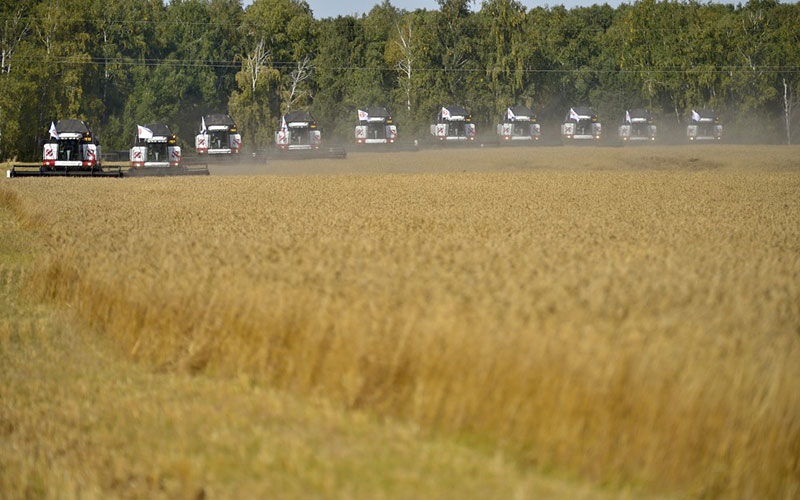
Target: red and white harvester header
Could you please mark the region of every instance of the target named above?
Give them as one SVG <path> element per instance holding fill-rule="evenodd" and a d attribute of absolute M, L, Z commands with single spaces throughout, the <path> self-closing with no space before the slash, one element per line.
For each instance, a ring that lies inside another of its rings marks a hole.
<path fill-rule="evenodd" d="M 718 141 L 722 139 L 723 131 L 723 127 L 720 121 L 719 115 L 714 111 L 710 109 L 703 109 L 697 110 L 691 109 L 690 123 L 687 127 L 687 137 L 689 141 Z"/>
<path fill-rule="evenodd" d="M 359 123 L 355 128 L 355 138 L 356 144 L 363 145 L 371 144 L 388 145 L 394 144 L 398 139 L 397 127 L 387 109 L 383 107 L 369 107 L 364 110 L 358 109 L 358 117 Z"/>
<path fill-rule="evenodd" d="M 282 116 L 280 128 L 275 132 L 275 143 L 278 148 L 284 151 L 311 150 L 318 150 L 322 144 L 322 133 L 318 126 L 317 122 L 308 111 L 292 111 Z"/>
<path fill-rule="evenodd" d="M 212 114 L 201 117 L 201 127 L 199 132 L 195 139 L 195 146 L 197 154 L 206 155 L 235 155 L 241 153 L 242 140 L 235 123 L 229 115 L 225 114 Z"/>
<path fill-rule="evenodd" d="M 48 136 L 43 142 L 43 150 L 41 166 L 15 165 L 7 172 L 8 177 L 39 176 L 91 176 L 122 177 L 122 169 L 103 169 L 101 159 L 101 148 L 91 129 L 84 121 L 76 119 L 65 119 L 51 124 L 48 132 Z"/>
<path fill-rule="evenodd" d="M 435 123 L 431 125 L 430 130 L 431 134 L 434 138 L 444 142 L 449 142 L 474 141 L 477 134 L 475 125 L 472 121 L 472 116 L 466 109 L 460 106 L 455 105 L 451 106 L 445 106 L 441 108 L 437 115 Z"/>
<path fill-rule="evenodd" d="M 569 109 L 564 121 L 561 126 L 561 131 L 562 139 L 570 141 L 593 140 L 600 140 L 602 133 L 602 126 L 596 113 L 591 107 L 575 107 Z"/>
<path fill-rule="evenodd" d="M 166 124 L 160 123 L 137 126 L 137 132 L 133 146 L 129 153 L 131 167 L 127 175 L 208 175 L 209 171 L 206 164 L 199 164 L 190 168 L 183 159 L 180 147 L 177 142 L 177 137 Z"/>
<path fill-rule="evenodd" d="M 501 138 L 501 142 L 522 141 L 538 141 L 541 136 L 541 130 L 535 114 L 529 107 L 522 105 L 507 108 L 506 112 L 497 126 L 497 134 Z"/>
<path fill-rule="evenodd" d="M 655 141 L 656 138 L 657 128 L 649 111 L 645 109 L 634 109 L 630 110 L 626 110 L 622 125 L 619 128 L 619 137 L 624 142 L 628 142 Z"/>

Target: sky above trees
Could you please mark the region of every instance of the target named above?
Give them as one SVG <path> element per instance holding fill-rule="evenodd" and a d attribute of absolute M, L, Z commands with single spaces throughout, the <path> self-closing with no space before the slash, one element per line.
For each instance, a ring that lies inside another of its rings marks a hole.
<path fill-rule="evenodd" d="M 317 19 L 342 15 L 359 14 L 367 13 L 379 1 L 347 0 L 342 0 L 334 2 L 327 0 L 307 0 L 308 3 Z M 587 6 L 597 3 L 607 3 L 612 6 L 616 6 L 623 2 L 619 0 L 609 0 L 605 2 L 594 0 L 555 0 L 547 2 L 532 0 L 524 0 L 520 2 L 527 7 L 542 6 L 546 4 L 555 5 L 563 5 L 567 7 L 580 6 Z M 411 10 L 422 8 L 434 10 L 439 8 L 436 0 L 392 0 L 392 5 L 400 9 Z M 481 0 L 476 0 L 472 8 L 476 10 L 480 8 Z M 246 0 L 245 5 L 253 2 Z"/>
<path fill-rule="evenodd" d="M 379 1 L 349 0 L 341 0 L 333 2 L 329 0 L 306 0 L 311 8 L 316 19 L 320 19 L 342 15 L 361 14 L 367 13 Z M 551 6 L 562 5 L 568 8 L 579 6 L 590 6 L 594 4 L 607 4 L 615 8 L 623 3 L 632 3 L 632 0 L 552 0 L 548 1 L 534 0 L 521 0 L 522 4 L 529 8 L 547 5 Z M 435 10 L 439 8 L 436 0 L 392 0 L 392 5 L 398 9 L 413 10 L 421 8 Z M 473 4 L 473 10 L 479 10 L 482 0 L 476 0 Z M 251 4 L 253 0 L 244 0 L 244 6 Z M 718 3 L 739 3 L 733 0 L 726 2 L 715 2 Z M 790 0 L 780 0 L 785 3 Z"/>

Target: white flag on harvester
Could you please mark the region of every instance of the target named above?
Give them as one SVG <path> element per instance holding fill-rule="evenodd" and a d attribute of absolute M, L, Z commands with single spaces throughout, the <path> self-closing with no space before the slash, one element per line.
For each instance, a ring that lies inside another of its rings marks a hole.
<path fill-rule="evenodd" d="M 443 107 L 442 106 L 441 115 L 442 119 L 449 119 L 451 118 L 451 114 L 449 110 L 447 108 Z"/>
<path fill-rule="evenodd" d="M 49 133 L 50 137 L 51 137 L 57 140 L 59 139 L 59 136 L 55 125 L 54 122 L 51 122 L 51 127 L 50 125 Z"/>
<path fill-rule="evenodd" d="M 507 114 L 508 120 L 512 121 L 515 120 L 516 116 L 510 107 L 507 110 Z"/>
<path fill-rule="evenodd" d="M 138 138 L 143 139 L 149 139 L 153 137 L 153 133 L 151 129 L 148 128 L 140 125 L 137 125 L 138 129 Z"/>
<path fill-rule="evenodd" d="M 366 121 L 369 119 L 369 115 L 367 111 L 359 109 L 358 110 L 358 117 L 360 121 Z"/>
<path fill-rule="evenodd" d="M 201 133 L 205 134 L 207 131 L 206 123 L 205 122 L 204 117 L 201 117 Z"/>
<path fill-rule="evenodd" d="M 570 108 L 569 114 L 569 118 L 572 120 L 575 120 L 576 122 L 580 120 L 580 115 L 577 114 L 573 108 Z"/>
<path fill-rule="evenodd" d="M 630 113 L 627 109 L 625 119 L 627 123 L 631 123 L 632 122 L 631 118 Z"/>
<path fill-rule="evenodd" d="M 285 139 L 286 139 L 288 130 L 288 126 L 286 120 L 285 121 L 285 116 L 284 114 L 281 118 L 281 120 L 280 127 L 278 131 L 278 139 L 280 145 Z"/>
<path fill-rule="evenodd" d="M 692 121 L 699 122 L 701 119 L 700 115 L 693 109 L 692 112 Z"/>

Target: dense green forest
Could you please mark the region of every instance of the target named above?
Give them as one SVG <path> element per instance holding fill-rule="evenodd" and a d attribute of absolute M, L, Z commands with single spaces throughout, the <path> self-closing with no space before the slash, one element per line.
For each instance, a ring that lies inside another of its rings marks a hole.
<path fill-rule="evenodd" d="M 481 133 L 490 133 L 505 107 L 517 103 L 533 106 L 542 121 L 556 123 L 570 106 L 591 104 L 609 126 L 618 124 L 625 108 L 646 107 L 655 112 L 661 126 L 679 128 L 694 107 L 713 107 L 742 138 L 778 143 L 798 140 L 800 88 L 800 5 L 759 0 L 737 5 L 646 0 L 614 8 L 602 4 L 584 8 L 538 7 L 529 10 L 515 0 L 439 0 L 439 10 L 401 11 L 386 0 L 366 14 L 316 20 L 306 2 L 294 0 L 256 0 L 245 9 L 239 0 L 4 0 L 0 5 L 0 158 L 40 156 L 39 144 L 52 120 L 76 116 L 88 121 L 107 150 L 129 148 L 137 124 L 163 120 L 174 127 L 185 144 L 192 144 L 202 113 L 228 111 L 237 121 L 247 148 L 269 146 L 283 111 L 301 108 L 312 110 L 330 140 L 350 140 L 358 107 L 385 105 L 400 124 L 401 134 L 422 136 L 441 104 L 461 104 L 471 110 Z"/>

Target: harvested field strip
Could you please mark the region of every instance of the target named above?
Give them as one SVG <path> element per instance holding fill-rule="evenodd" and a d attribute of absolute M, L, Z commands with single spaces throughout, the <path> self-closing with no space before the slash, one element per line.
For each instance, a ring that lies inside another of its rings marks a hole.
<path fill-rule="evenodd" d="M 583 146 L 499 148 L 445 148 L 412 152 L 404 152 L 385 154 L 349 153 L 346 161 L 337 160 L 245 162 L 214 164 L 210 165 L 212 175 L 253 175 L 270 174 L 293 175 L 346 174 L 383 174 L 392 173 L 415 174 L 429 173 L 433 174 L 475 172 L 518 172 L 555 171 L 561 172 L 612 171 L 673 171 L 700 172 L 714 170 L 724 171 L 744 167 L 756 167 L 763 172 L 798 168 L 796 157 L 800 156 L 800 147 L 748 146 L 697 146 L 688 147 L 658 146 L 616 148 Z"/>
<path fill-rule="evenodd" d="M 135 183 L 46 180 L 14 184 L 26 211 L 46 225 L 52 247 L 33 285 L 41 293 L 67 303 L 92 325 L 112 334 L 122 352 L 168 369 L 244 375 L 302 394 L 321 395 L 351 407 L 407 418 L 426 426 L 478 436 L 512 450 L 532 465 L 565 467 L 595 479 L 622 483 L 638 481 L 707 496 L 791 497 L 800 492 L 800 217 L 800 175 L 795 171 L 727 167 L 723 169 L 632 172 L 618 170 L 490 174 L 145 180 Z"/>

